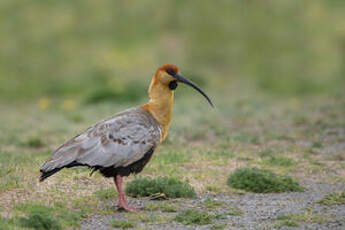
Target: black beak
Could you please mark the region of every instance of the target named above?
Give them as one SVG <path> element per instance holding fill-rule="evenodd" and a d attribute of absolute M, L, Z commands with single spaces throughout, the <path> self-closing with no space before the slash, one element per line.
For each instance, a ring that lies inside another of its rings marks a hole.
<path fill-rule="evenodd" d="M 186 84 L 190 86 L 196 90 L 200 93 L 205 97 L 212 107 L 214 107 L 214 106 L 210 98 L 197 86 L 192 82 L 189 80 L 185 78 L 181 75 L 177 73 L 172 76 L 175 77 L 178 81 Z"/>

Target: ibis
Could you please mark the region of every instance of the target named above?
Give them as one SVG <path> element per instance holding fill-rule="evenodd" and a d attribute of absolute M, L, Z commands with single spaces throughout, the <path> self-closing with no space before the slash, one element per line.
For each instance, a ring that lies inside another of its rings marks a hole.
<path fill-rule="evenodd" d="M 118 207 L 122 208 L 128 211 L 135 211 L 136 209 L 128 205 L 122 190 L 122 183 L 123 177 L 141 172 L 161 143 L 166 137 L 171 119 L 171 115 L 174 93 L 179 83 L 187 84 L 202 94 L 213 108 L 212 100 L 195 84 L 181 75 L 177 67 L 171 64 L 164 64 L 157 69 L 153 77 L 148 90 L 149 100 L 146 104 L 125 110 L 95 124 L 87 129 L 83 132 L 67 141 L 55 150 L 47 161 L 43 163 L 40 169 L 41 174 L 40 181 L 42 181 L 64 168 L 68 168 L 78 166 L 85 166 L 91 168 L 92 172 L 98 171 L 104 176 L 113 178 L 118 194 Z"/>

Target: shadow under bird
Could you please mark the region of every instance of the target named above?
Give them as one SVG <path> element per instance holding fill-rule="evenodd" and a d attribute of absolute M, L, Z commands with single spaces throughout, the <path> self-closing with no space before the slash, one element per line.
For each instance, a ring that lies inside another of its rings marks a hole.
<path fill-rule="evenodd" d="M 122 177 L 141 172 L 167 134 L 168 128 L 170 123 L 174 92 L 179 83 L 187 84 L 202 94 L 213 107 L 211 100 L 200 88 L 180 74 L 177 67 L 171 64 L 165 64 L 158 68 L 154 75 L 148 90 L 149 96 L 149 100 L 146 104 L 120 112 L 109 118 L 95 124 L 80 134 L 69 140 L 58 148 L 40 168 L 41 173 L 40 182 L 64 168 L 68 168 L 76 166 L 86 166 L 100 172 L 104 177 L 113 177 L 118 193 L 118 206 L 130 211 L 137 210 L 133 207 L 128 206 L 122 188 Z"/>

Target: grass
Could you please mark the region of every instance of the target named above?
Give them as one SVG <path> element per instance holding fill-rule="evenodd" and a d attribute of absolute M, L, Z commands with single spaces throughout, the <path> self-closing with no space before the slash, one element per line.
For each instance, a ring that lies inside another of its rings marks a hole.
<path fill-rule="evenodd" d="M 258 193 L 279 192 L 296 192 L 303 191 L 303 188 L 294 180 L 290 177 L 286 176 L 277 175 L 271 171 L 262 169 L 254 168 L 239 168 L 230 174 L 227 181 L 228 185 L 234 188 Z"/>
<path fill-rule="evenodd" d="M 9 230 L 15 226 L 20 226 L 24 228 L 29 228 L 41 230 L 58 230 L 62 229 L 62 225 L 57 219 L 51 207 L 46 206 L 36 203 L 24 203 L 16 206 L 15 208 L 20 212 L 25 214 L 25 216 L 16 216 L 10 219 L 7 219 L 4 226 L 8 225 L 7 226 Z"/>
<path fill-rule="evenodd" d="M 28 217 L 20 217 L 18 221 L 21 226 L 27 228 L 31 228 L 39 230 L 58 230 L 62 229 L 61 226 L 57 220 L 50 216 L 44 213 L 38 212 L 31 212 Z"/>
<path fill-rule="evenodd" d="M 63 229 L 78 228 L 81 219 L 88 213 L 111 213 L 114 208 L 108 201 L 116 196 L 112 182 L 96 173 L 90 178 L 87 169 L 64 169 L 43 183 L 37 183 L 39 167 L 54 149 L 92 124 L 122 110 L 146 102 L 150 77 L 160 64 L 170 62 L 178 65 L 182 74 L 199 84 L 215 102 L 216 109 L 210 109 L 203 98 L 193 90 L 180 84 L 176 91 L 171 124 L 168 137 L 141 173 L 144 177 L 175 177 L 188 182 L 195 192 L 202 197 L 211 190 L 212 195 L 244 193 L 227 187 L 227 176 L 236 168 L 264 167 L 289 176 L 302 183 L 345 183 L 343 138 L 345 119 L 344 89 L 344 58 L 343 1 L 305 0 L 268 1 L 263 4 L 259 1 L 221 1 L 216 4 L 210 1 L 201 1 L 196 4 L 185 1 L 134 2 L 117 4 L 110 0 L 58 1 L 23 1 L 2 0 L 0 10 L 0 151 L 0 220 L 13 229 L 22 228 L 15 220 L 19 217 L 30 219 L 31 211 L 19 210 L 16 205 L 29 202 L 41 204 L 52 209 L 40 217 L 57 221 Z M 273 178 L 283 178 L 265 173 L 244 187 L 266 192 L 283 189 Z M 181 204 L 170 203 L 176 207 L 147 205 L 147 212 L 174 215 L 163 211 L 186 209 L 182 199 Z M 187 189 L 172 188 L 157 197 L 182 195 Z M 152 192 L 148 187 L 142 187 L 143 193 L 149 196 L 156 192 L 161 193 L 160 185 L 154 184 Z M 231 210 L 213 201 L 198 206 Z M 135 196 L 141 196 L 138 183 L 132 187 Z M 149 216 L 143 215 L 149 221 L 160 222 L 162 215 L 150 220 Z M 333 195 L 323 202 L 331 203 L 338 198 Z M 129 184 L 133 177 L 124 180 Z"/>
<path fill-rule="evenodd" d="M 293 225 L 297 225 L 297 223 L 324 223 L 334 219 L 332 216 L 330 216 L 318 214 L 315 213 L 310 210 L 300 213 L 289 213 L 278 216 L 276 219 L 277 220 L 281 223 L 283 223 Z"/>
<path fill-rule="evenodd" d="M 68 226 L 77 227 L 79 226 L 79 222 L 83 215 L 83 212 L 80 210 L 72 210 L 66 207 L 66 205 L 62 203 L 57 203 L 53 206 L 49 206 L 41 204 L 37 202 L 28 201 L 23 203 L 17 204 L 14 208 L 19 215 L 13 218 L 14 221 L 10 221 L 9 224 L 11 227 L 19 225 L 23 227 L 33 228 L 38 229 L 61 229 Z M 21 217 L 23 213 L 26 216 Z"/>
<path fill-rule="evenodd" d="M 187 182 L 180 181 L 179 179 L 170 177 L 163 177 L 153 178 L 145 177 L 141 177 L 133 180 L 127 184 L 126 189 L 126 194 L 133 197 L 137 197 L 154 196 L 158 194 L 163 194 L 164 197 L 169 198 L 179 198 L 184 197 L 189 198 L 197 196 L 194 190 Z"/>
<path fill-rule="evenodd" d="M 314 141 L 312 144 L 312 148 L 322 148 L 323 146 L 322 142 L 320 141 Z"/>
<path fill-rule="evenodd" d="M 204 211 L 201 211 L 192 209 L 188 209 L 184 211 L 175 216 L 175 221 L 182 223 L 185 225 L 197 224 L 198 225 L 204 225 L 212 223 L 213 221 L 214 216 Z"/>
<path fill-rule="evenodd" d="M 94 193 L 95 195 L 101 199 L 115 199 L 117 196 L 117 192 L 115 188 L 103 188 L 96 190 Z"/>
<path fill-rule="evenodd" d="M 45 144 L 44 143 L 41 138 L 37 137 L 30 137 L 24 144 L 30 147 L 37 148 L 41 147 Z"/>
<path fill-rule="evenodd" d="M 111 88 L 108 86 L 104 86 L 94 89 L 85 95 L 85 103 L 88 104 L 92 104 L 108 102 L 118 102 L 122 103 L 135 102 L 145 96 L 147 90 L 142 84 L 138 84 L 138 82 L 136 81 L 129 81 L 131 82 L 127 82 L 123 88 Z"/>
<path fill-rule="evenodd" d="M 164 202 L 160 201 L 162 202 L 151 202 L 146 204 L 144 208 L 146 210 L 150 211 L 161 210 L 163 212 L 175 212 L 177 211 L 177 207 L 174 205 L 168 202 Z"/>
<path fill-rule="evenodd" d="M 258 153 L 261 157 L 272 156 L 273 152 L 273 150 L 269 148 L 267 148 L 260 150 Z"/>
<path fill-rule="evenodd" d="M 280 220 L 282 221 L 277 221 L 274 225 L 274 227 L 278 228 L 285 227 L 298 227 L 299 225 L 296 221 L 292 220 Z"/>
<path fill-rule="evenodd" d="M 206 211 L 203 211 L 195 209 L 187 209 L 179 213 L 175 216 L 175 221 L 182 223 L 185 225 L 192 225 L 190 224 L 203 225 L 210 224 L 214 222 L 214 220 L 218 220 L 226 218 L 228 216 L 238 216 L 242 215 L 243 211 L 235 207 L 230 207 L 230 210 L 217 214 L 212 214 Z M 216 202 L 213 200 L 208 200 L 203 204 L 206 205 L 207 210 L 208 209 L 218 207 L 225 207 L 221 205 L 225 204 Z M 220 224 L 216 224 L 211 227 L 216 229 L 218 228 L 221 229 L 227 225 Z"/>
<path fill-rule="evenodd" d="M 111 220 L 109 223 L 110 226 L 113 227 L 119 228 L 123 229 L 132 228 L 136 227 L 136 223 L 134 221 L 126 220 Z"/>
<path fill-rule="evenodd" d="M 230 210 L 226 211 L 225 215 L 236 216 L 241 216 L 243 213 L 244 212 L 240 209 L 236 207 L 230 207 Z"/>
<path fill-rule="evenodd" d="M 292 159 L 286 157 L 280 156 L 271 156 L 267 159 L 263 161 L 265 162 L 263 163 L 271 165 L 287 167 L 292 166 L 296 164 Z"/>
<path fill-rule="evenodd" d="M 217 193 L 221 192 L 222 189 L 220 187 L 209 185 L 207 185 L 206 188 L 206 190 L 210 192 Z"/>
<path fill-rule="evenodd" d="M 184 152 L 176 150 L 175 151 L 163 152 L 157 156 L 153 160 L 161 165 L 174 164 L 179 164 L 189 162 L 191 158 L 189 154 L 188 156 L 188 153 L 184 151 Z"/>
<path fill-rule="evenodd" d="M 137 212 L 135 213 L 130 213 L 125 216 L 129 221 L 140 221 L 146 224 L 164 224 L 172 220 L 172 217 L 160 213 L 154 212 Z"/>
<path fill-rule="evenodd" d="M 304 183 L 344 183 L 344 162 L 339 161 L 344 140 L 342 136 L 343 130 L 345 108 L 342 101 L 343 96 L 325 96 L 321 94 L 308 97 L 275 97 L 260 90 L 254 92 L 249 86 L 240 83 L 226 84 L 222 81 L 218 82 L 216 72 L 214 78 L 210 78 L 205 90 L 214 100 L 217 106 L 217 110 L 211 110 L 203 99 L 187 88 L 179 87 L 176 92 L 171 124 L 167 140 L 163 143 L 140 175 L 147 179 L 137 181 L 138 178 L 131 176 L 125 179 L 124 187 L 130 188 L 133 195 L 144 202 L 143 215 L 127 219 L 136 223 L 140 222 L 153 224 L 161 222 L 163 227 L 170 222 L 174 215 L 186 209 L 194 209 L 199 208 L 212 213 L 213 224 L 207 227 L 219 224 L 227 218 L 243 219 L 242 214 L 249 212 L 245 208 L 237 209 L 227 202 L 221 204 L 219 196 L 233 196 L 237 200 L 246 191 L 229 188 L 227 181 L 229 174 L 236 168 L 247 168 L 264 167 L 282 175 L 288 173 L 294 181 L 300 181 Z M 0 219 L 12 228 L 20 228 L 18 217 L 30 218 L 31 211 L 20 211 L 16 205 L 28 202 L 39 203 L 54 210 L 46 215 L 57 222 L 63 228 L 78 228 L 81 220 L 87 217 L 89 213 L 97 213 L 101 215 L 113 215 L 116 211 L 113 205 L 116 198 L 116 190 L 111 179 L 103 179 L 98 172 L 89 177 L 89 170 L 85 168 L 64 169 L 43 183 L 36 182 L 39 175 L 38 170 L 43 161 L 48 158 L 51 152 L 70 137 L 74 136 L 95 122 L 129 107 L 139 104 L 139 102 L 103 102 L 84 104 L 85 94 L 79 98 L 75 98 L 75 108 L 65 108 L 61 106 L 65 100 L 60 98 L 49 98 L 49 106 L 45 108 L 39 106 L 37 100 L 14 104 L 0 103 L 1 130 L 0 135 Z M 266 192 L 277 189 L 271 179 L 283 177 L 267 173 L 257 173 L 247 187 Z M 214 197 L 208 200 L 202 200 L 194 206 L 182 199 L 150 201 L 140 196 L 163 198 L 198 195 L 202 198 L 209 197 L 210 192 Z M 173 177 L 174 185 L 165 186 L 169 180 L 156 179 Z M 315 140 L 322 140 L 322 147 L 312 146 Z M 266 182 L 268 174 L 269 186 L 255 183 Z M 236 181 L 243 185 L 243 178 Z M 181 94 L 181 89 L 189 94 Z M 325 150 L 329 154 L 319 154 Z M 158 214 L 151 218 L 150 213 Z M 129 204 L 134 201 L 129 197 Z M 282 190 L 281 183 L 278 190 Z"/>
<path fill-rule="evenodd" d="M 223 207 L 227 205 L 224 202 L 217 200 L 209 198 L 207 198 L 203 203 L 205 207 L 205 208 L 209 209 L 213 209 L 219 207 Z"/>
<path fill-rule="evenodd" d="M 50 216 L 45 213 L 42 213 L 38 211 L 36 211 L 31 213 L 27 216 L 25 217 L 19 216 L 21 217 L 16 217 L 5 219 L 0 219 L 0 228 L 1 230 L 22 229 L 27 229 L 48 230 L 58 230 L 62 229 L 61 225 L 60 224 L 54 217 Z"/>
<path fill-rule="evenodd" d="M 328 194 L 324 196 L 321 200 L 317 201 L 318 204 L 327 205 L 345 205 L 345 191 L 341 191 L 337 192 L 333 192 Z"/>
<path fill-rule="evenodd" d="M 209 229 L 214 230 L 221 230 L 226 228 L 227 226 L 227 224 L 225 223 L 219 223 L 221 224 L 216 224 L 210 227 L 212 228 Z"/>

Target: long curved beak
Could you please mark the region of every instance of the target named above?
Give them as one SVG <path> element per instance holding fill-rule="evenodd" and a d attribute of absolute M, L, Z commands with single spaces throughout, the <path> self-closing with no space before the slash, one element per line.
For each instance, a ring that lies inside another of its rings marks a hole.
<path fill-rule="evenodd" d="M 189 80 L 185 78 L 181 75 L 177 73 L 174 76 L 178 81 L 186 84 L 190 86 L 196 90 L 200 93 L 205 97 L 212 107 L 214 107 L 214 106 L 211 100 L 204 91 L 199 88 L 199 87 Z"/>

